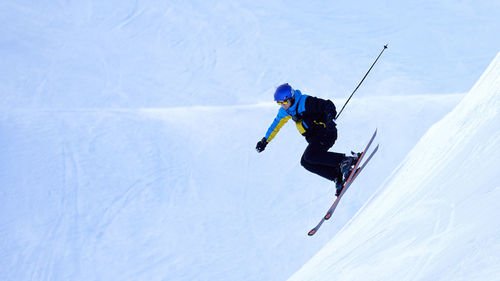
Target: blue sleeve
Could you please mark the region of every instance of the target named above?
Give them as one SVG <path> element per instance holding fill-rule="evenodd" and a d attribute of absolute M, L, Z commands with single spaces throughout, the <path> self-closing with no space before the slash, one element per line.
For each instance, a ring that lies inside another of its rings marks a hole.
<path fill-rule="evenodd" d="M 292 117 L 282 108 L 281 107 L 276 117 L 271 125 L 268 130 L 265 136 L 267 140 L 268 143 L 272 140 L 279 131 L 281 127 Z"/>

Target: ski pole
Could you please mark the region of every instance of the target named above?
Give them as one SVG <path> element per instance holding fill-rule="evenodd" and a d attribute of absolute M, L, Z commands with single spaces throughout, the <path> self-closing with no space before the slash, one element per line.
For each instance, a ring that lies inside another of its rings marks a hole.
<path fill-rule="evenodd" d="M 335 120 L 339 117 L 342 112 L 347 104 L 363 82 L 369 73 L 380 57 L 385 50 L 386 49 L 388 48 L 388 44 L 385 44 L 382 50 L 369 69 L 357 86 L 348 99 L 340 111 L 335 118 Z"/>

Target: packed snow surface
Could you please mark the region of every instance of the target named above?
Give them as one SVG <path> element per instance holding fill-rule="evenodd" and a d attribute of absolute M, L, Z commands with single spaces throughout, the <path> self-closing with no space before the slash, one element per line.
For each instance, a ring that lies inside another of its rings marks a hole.
<path fill-rule="evenodd" d="M 0 5 L 0 224 L 0 280 L 285 280 L 297 272 L 293 278 L 331 279 L 342 271 L 346 279 L 369 274 L 386 277 L 401 264 L 412 264 L 395 276 L 411 275 L 416 279 L 429 279 L 439 265 L 447 266 L 439 278 L 498 276 L 498 223 L 490 216 L 498 211 L 498 177 L 492 176 L 498 157 L 498 79 L 495 62 L 462 102 L 461 101 L 499 51 L 499 1 L 418 1 L 265 1 L 127 1 L 35 1 L 3 1 Z M 385 43 L 390 45 L 338 120 L 339 137 L 332 151 L 346 152 L 361 150 L 376 127 L 380 151 L 342 200 L 333 220 L 325 224 L 313 238 L 306 235 L 334 200 L 332 183 L 306 171 L 298 164 L 306 143 L 292 124 L 287 124 L 260 155 L 254 149 L 279 110 L 271 95 L 278 84 L 286 82 L 308 94 L 331 99 L 340 109 Z M 296 272 L 333 238 L 332 242 L 300 271 Z M 441 123 L 434 125 L 460 103 L 459 107 Z M 370 246 L 377 238 L 390 240 L 379 241 L 380 250 Z M 317 260 L 328 266 L 315 268 Z M 390 267 L 374 267 L 387 261 Z M 349 231 L 364 226 L 363 231 Z M 312 268 L 321 275 L 311 275 Z"/>
<path fill-rule="evenodd" d="M 456 108 L 427 132 L 392 175 L 380 188 L 358 214 L 320 252 L 289 280 L 388 280 L 500 280 L 500 204 L 500 177 L 499 173 L 500 147 L 500 52 L 481 78 Z"/>

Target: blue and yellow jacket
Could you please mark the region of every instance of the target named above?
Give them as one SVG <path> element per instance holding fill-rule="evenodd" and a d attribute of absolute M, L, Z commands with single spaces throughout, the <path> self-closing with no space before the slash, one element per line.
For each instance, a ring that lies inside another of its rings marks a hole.
<path fill-rule="evenodd" d="M 280 108 L 276 117 L 266 133 L 265 137 L 268 143 L 272 140 L 286 122 L 290 119 L 294 120 L 300 133 L 308 139 L 315 134 L 320 134 L 334 126 L 333 118 L 336 116 L 336 111 L 335 106 L 332 101 L 302 94 L 300 90 L 294 90 L 294 104 L 287 110 Z"/>

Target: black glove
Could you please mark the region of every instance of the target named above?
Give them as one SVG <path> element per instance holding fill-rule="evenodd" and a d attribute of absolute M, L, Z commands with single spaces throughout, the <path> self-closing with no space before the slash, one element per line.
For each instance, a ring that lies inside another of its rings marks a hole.
<path fill-rule="evenodd" d="M 332 113 L 330 113 L 326 115 L 326 123 L 334 122 L 332 123 L 336 125 L 335 121 L 336 113 L 336 112 Z"/>
<path fill-rule="evenodd" d="M 265 150 L 265 148 L 267 145 L 267 140 L 265 137 L 257 143 L 256 148 L 257 152 L 259 152 L 259 153 Z"/>

